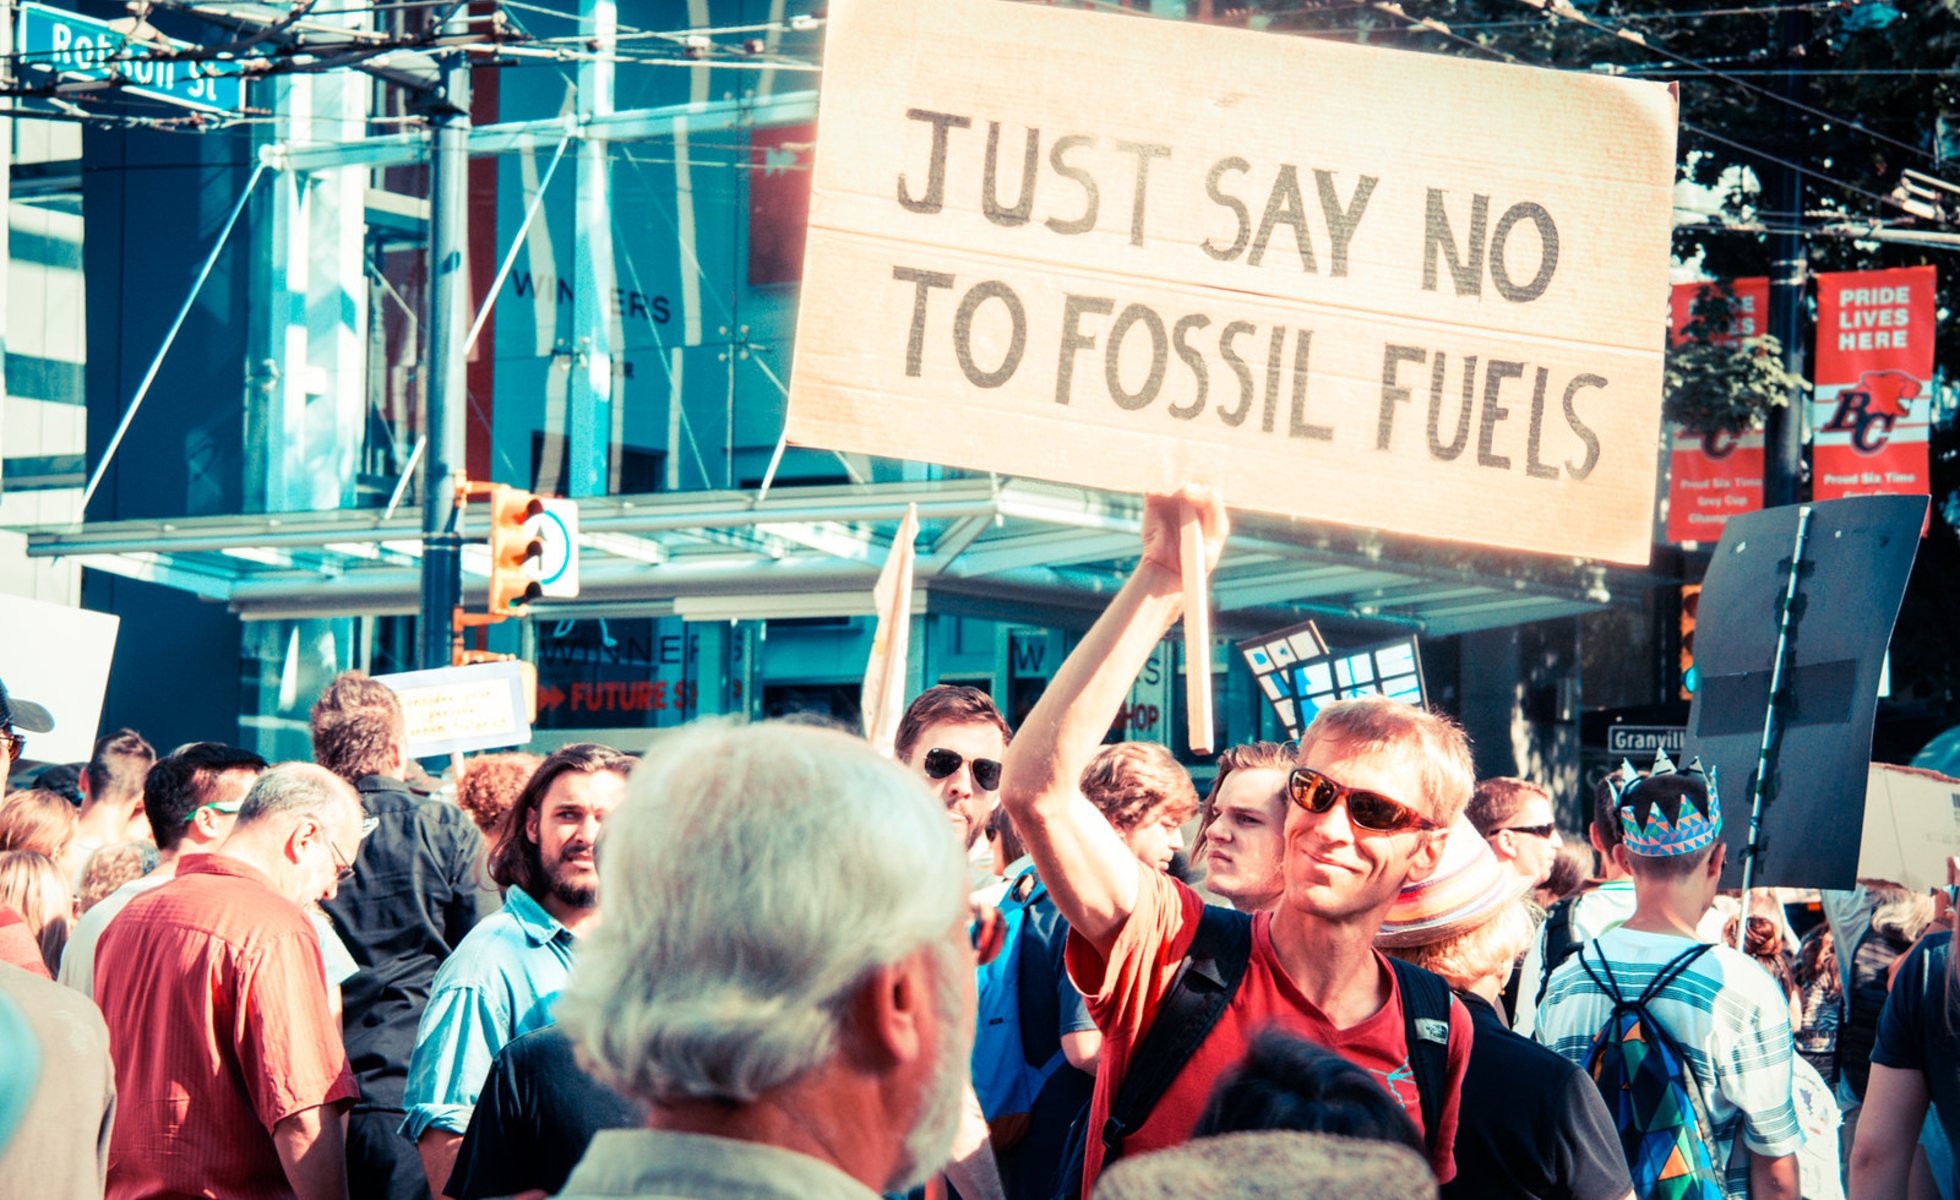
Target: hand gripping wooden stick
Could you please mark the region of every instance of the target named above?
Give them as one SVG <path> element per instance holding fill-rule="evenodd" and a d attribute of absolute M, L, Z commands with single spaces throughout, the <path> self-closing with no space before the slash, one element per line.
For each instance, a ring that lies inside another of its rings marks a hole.
<path fill-rule="evenodd" d="M 1193 754 L 1211 754 L 1214 741 L 1209 605 L 1205 539 L 1197 505 L 1186 500 L 1182 506 L 1180 558 L 1182 575 L 1188 741 Z"/>

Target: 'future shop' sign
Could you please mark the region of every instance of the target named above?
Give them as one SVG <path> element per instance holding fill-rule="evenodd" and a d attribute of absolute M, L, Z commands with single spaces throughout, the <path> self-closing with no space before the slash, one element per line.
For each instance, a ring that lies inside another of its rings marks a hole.
<path fill-rule="evenodd" d="M 1521 549 L 1644 563 L 1648 554 L 1660 400 L 1677 106 L 1668 86 L 993 0 L 839 0 L 831 6 L 808 245 L 789 409 L 790 439 L 802 444 L 1132 491 L 1211 482 L 1233 506 Z"/>

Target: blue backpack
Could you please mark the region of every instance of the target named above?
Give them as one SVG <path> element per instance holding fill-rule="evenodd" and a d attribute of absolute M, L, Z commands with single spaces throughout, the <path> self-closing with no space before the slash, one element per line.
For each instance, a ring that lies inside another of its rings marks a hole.
<path fill-rule="evenodd" d="M 1002 945 L 995 957 L 977 970 L 977 1027 L 971 1060 L 972 1081 L 997 1150 L 1009 1148 L 1025 1137 L 1036 1096 L 1066 1060 L 1058 1045 L 1038 1062 L 1030 1058 L 1023 1040 L 1020 988 L 1022 948 L 1031 910 L 1048 897 L 1032 866 L 1014 879 L 999 905 Z"/>
<path fill-rule="evenodd" d="M 1582 949 L 1578 962 L 1589 978 L 1613 999 L 1612 1015 L 1591 1041 L 1586 1066 L 1614 1118 L 1630 1171 L 1634 1196 L 1641 1200 L 1723 1200 L 1723 1163 L 1716 1160 L 1707 1139 L 1711 1127 L 1698 1085 L 1681 1050 L 1647 1005 L 1711 946 L 1697 945 L 1665 964 L 1637 998 L 1629 1000 L 1621 991 L 1602 955 L 1597 973 Z"/>

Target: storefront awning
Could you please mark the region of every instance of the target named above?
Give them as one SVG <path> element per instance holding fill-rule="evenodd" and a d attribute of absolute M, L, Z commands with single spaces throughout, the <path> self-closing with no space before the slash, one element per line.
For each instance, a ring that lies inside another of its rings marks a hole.
<path fill-rule="evenodd" d="M 1069 627 L 1092 621 L 1135 562 L 1141 506 L 1135 497 L 1028 481 L 965 478 L 820 487 L 776 486 L 763 501 L 744 491 L 609 496 L 580 500 L 581 593 L 576 600 L 539 602 L 535 613 L 568 617 L 639 614 L 697 619 L 770 619 L 869 615 L 873 584 L 907 504 L 919 506 L 915 610 Z M 1388 624 L 1434 637 L 1574 615 L 1636 600 L 1659 576 L 1585 561 L 1521 555 L 1242 513 L 1213 584 L 1219 633 L 1248 634 L 1306 618 Z M 419 588 L 420 512 L 338 511 L 119 521 L 27 530 L 29 556 L 69 558 L 85 566 L 188 591 L 250 619 L 414 613 Z M 480 546 L 464 550 L 465 595 L 480 597 L 485 565 Z M 469 513 L 481 533 L 481 509 Z"/>

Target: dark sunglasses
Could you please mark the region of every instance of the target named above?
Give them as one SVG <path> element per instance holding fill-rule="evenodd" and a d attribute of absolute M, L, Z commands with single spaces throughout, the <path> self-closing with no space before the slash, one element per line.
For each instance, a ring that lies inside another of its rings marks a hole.
<path fill-rule="evenodd" d="M 0 737 L 4 737 L 8 750 L 8 758 L 13 761 L 21 761 L 27 741 L 26 736 L 9 731 Z"/>
<path fill-rule="evenodd" d="M 1005 922 L 999 909 L 992 905 L 977 905 L 967 930 L 977 966 L 984 966 L 993 960 L 1000 952 L 1004 944 L 1006 929 Z"/>
<path fill-rule="evenodd" d="M 1414 830 L 1425 831 L 1441 829 L 1440 825 L 1417 813 L 1402 803 L 1372 791 L 1350 788 L 1310 768 L 1299 767 L 1292 770 L 1288 779 L 1288 793 L 1292 802 L 1311 813 L 1324 815 L 1338 803 L 1345 802 L 1350 820 L 1356 827 L 1373 832 L 1391 833 Z"/>
<path fill-rule="evenodd" d="M 1557 828 L 1554 822 L 1540 825 L 1504 827 L 1500 832 L 1505 830 L 1528 834 L 1543 839 L 1549 839 Z"/>
<path fill-rule="evenodd" d="M 926 752 L 923 761 L 924 771 L 933 780 L 945 779 L 960 769 L 968 760 L 958 752 L 942 748 L 932 748 Z M 993 791 L 999 787 L 1002 765 L 997 759 L 973 758 L 971 762 L 973 780 L 982 791 Z"/>

